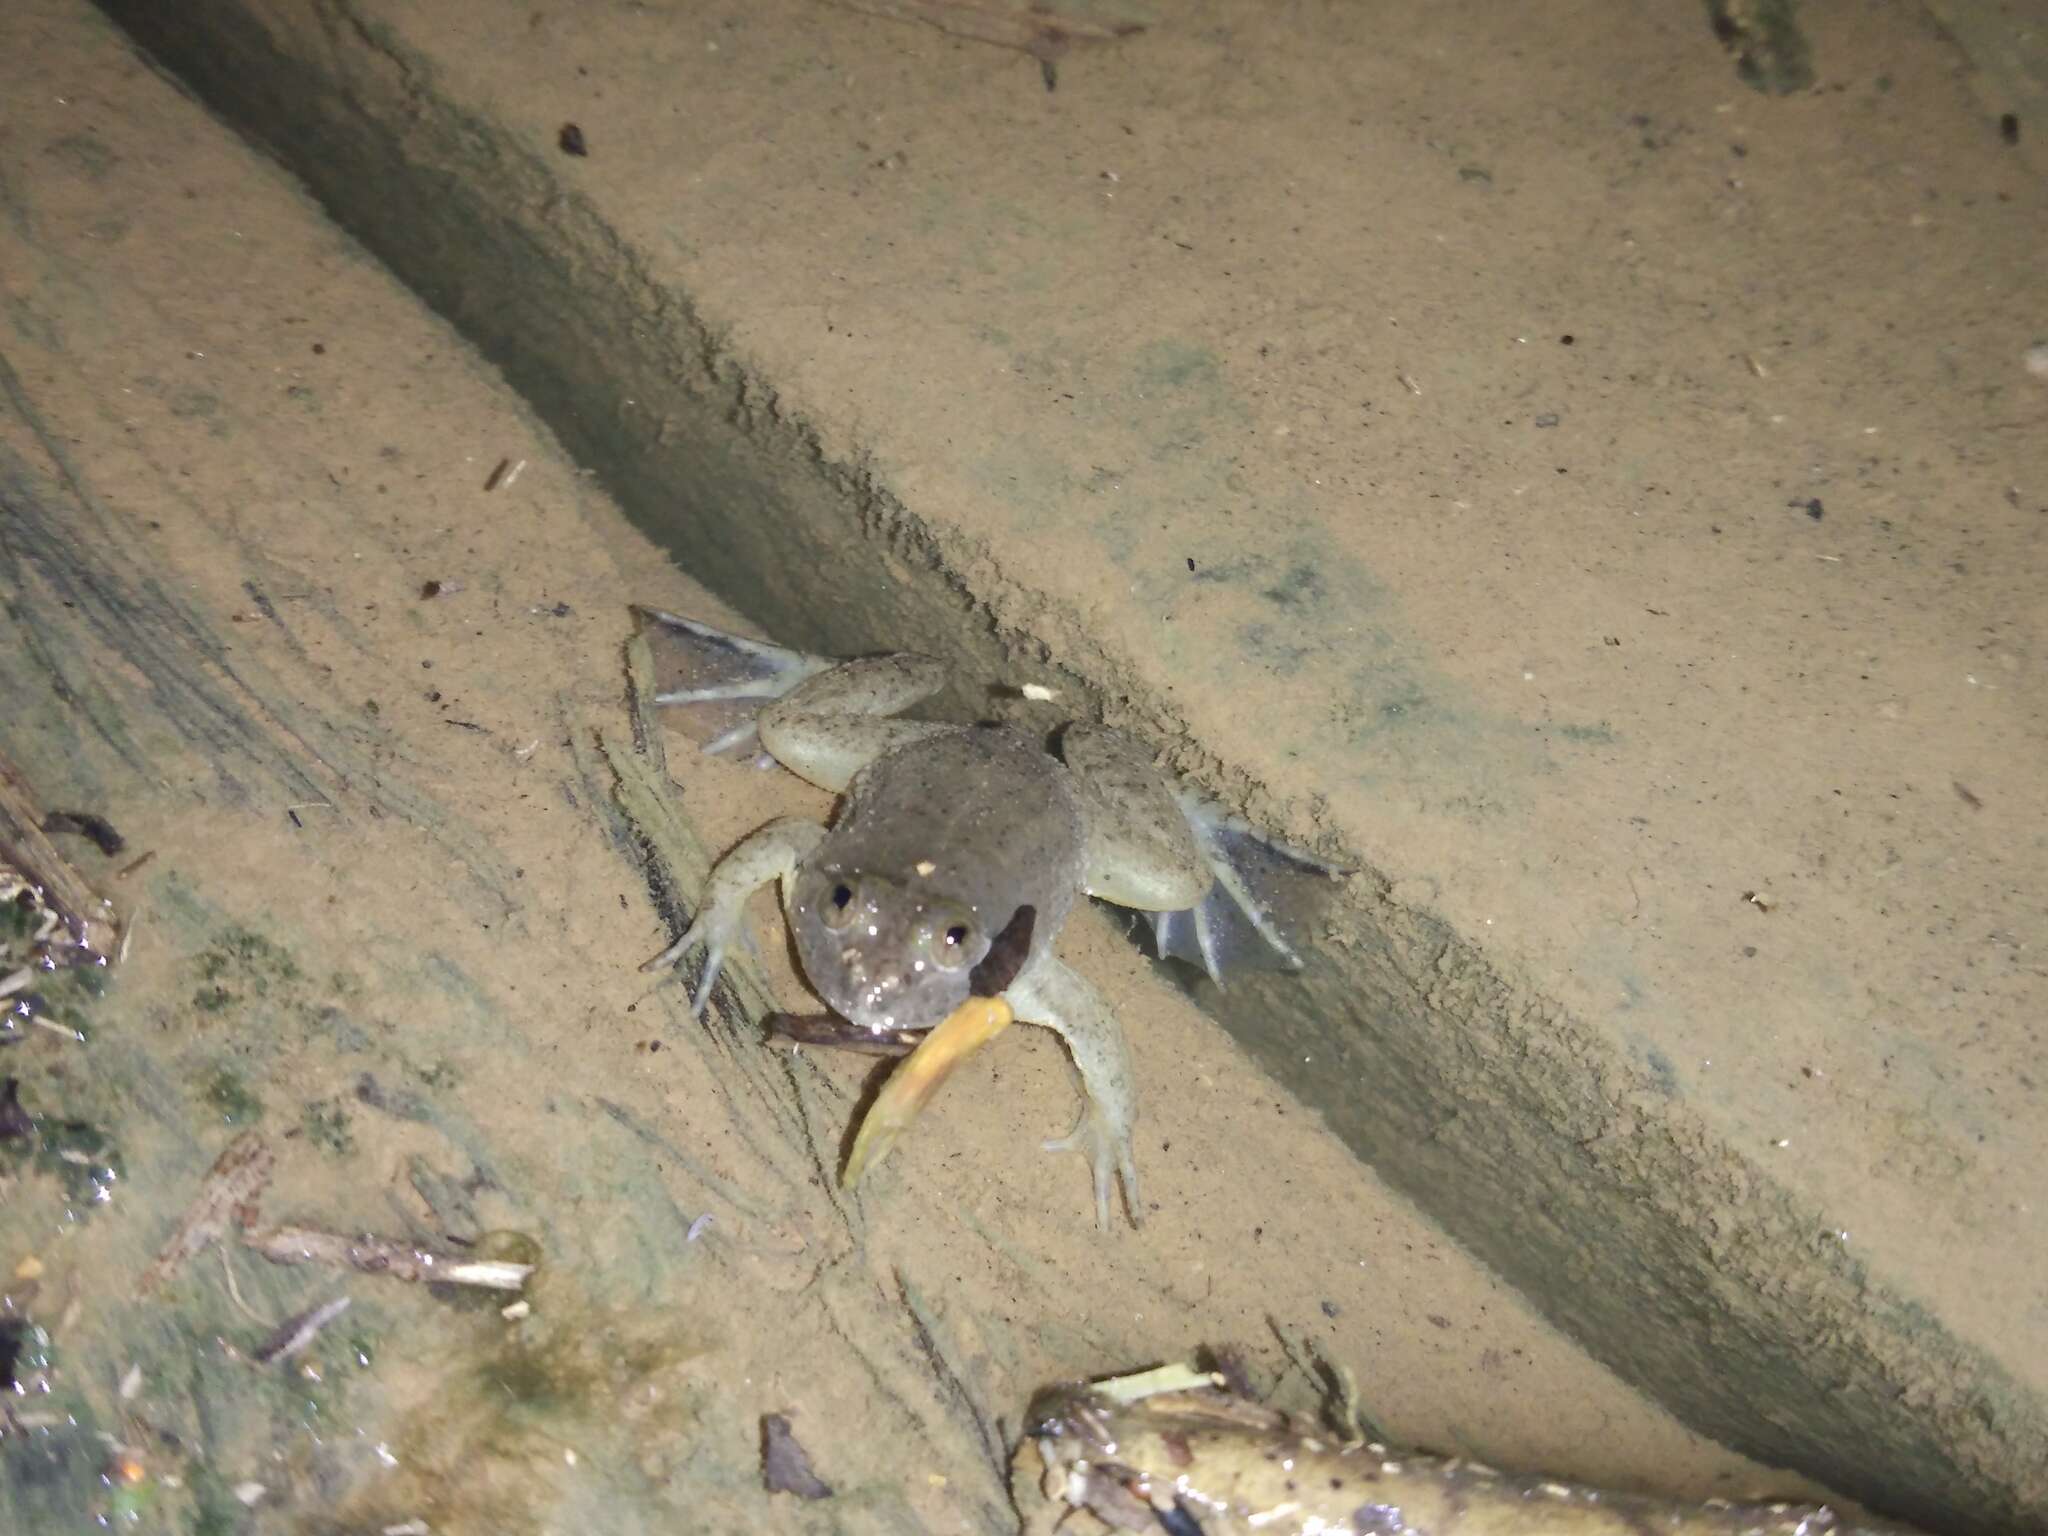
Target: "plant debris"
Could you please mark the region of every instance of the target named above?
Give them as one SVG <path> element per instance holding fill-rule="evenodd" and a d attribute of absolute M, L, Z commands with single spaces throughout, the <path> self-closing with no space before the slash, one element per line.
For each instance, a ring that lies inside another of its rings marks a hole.
<path fill-rule="evenodd" d="M 325 1327 L 345 1312 L 351 1304 L 350 1296 L 340 1295 L 320 1305 L 303 1311 L 288 1319 L 251 1352 L 251 1359 L 260 1364 L 290 1359 L 308 1348 Z"/>
<path fill-rule="evenodd" d="M 771 1413 L 761 1418 L 761 1450 L 763 1482 L 769 1492 L 788 1492 L 808 1501 L 831 1497 L 833 1489 L 815 1474 L 807 1453 L 795 1437 L 788 1415 Z"/>
<path fill-rule="evenodd" d="M 216 1244 L 231 1224 L 246 1226 L 255 1220 L 256 1203 L 272 1177 L 275 1155 L 261 1134 L 251 1130 L 236 1138 L 221 1154 L 201 1184 L 201 1189 L 156 1259 L 137 1284 L 136 1295 L 147 1296 L 175 1274 L 188 1260 Z"/>
<path fill-rule="evenodd" d="M 244 1244 L 272 1263 L 284 1265 L 315 1263 L 419 1283 L 443 1283 L 507 1291 L 519 1291 L 536 1266 L 530 1264 L 460 1258 L 413 1243 L 366 1233 L 348 1237 L 294 1225 L 244 1233 Z"/>
<path fill-rule="evenodd" d="M 27 956 L 49 968 L 107 964 L 117 951 L 118 928 L 112 909 L 55 847 L 44 827 L 52 819 L 39 813 L 21 775 L 0 755 L 0 901 L 14 905 L 25 920 Z"/>
<path fill-rule="evenodd" d="M 19 1103 L 20 1080 L 11 1076 L 0 1081 L 0 1141 L 19 1139 L 34 1134 L 36 1121 Z"/>

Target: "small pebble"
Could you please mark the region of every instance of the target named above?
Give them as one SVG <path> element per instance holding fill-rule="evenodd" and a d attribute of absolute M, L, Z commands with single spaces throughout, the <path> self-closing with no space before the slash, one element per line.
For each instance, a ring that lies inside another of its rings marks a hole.
<path fill-rule="evenodd" d="M 2025 366 L 2028 372 L 2036 377 L 2048 379 L 2048 341 L 2040 341 L 2029 347 L 2024 355 Z"/>

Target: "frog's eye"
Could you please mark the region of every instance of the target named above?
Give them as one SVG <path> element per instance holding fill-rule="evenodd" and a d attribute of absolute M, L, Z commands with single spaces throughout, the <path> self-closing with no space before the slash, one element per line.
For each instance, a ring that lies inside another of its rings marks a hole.
<path fill-rule="evenodd" d="M 833 885 L 819 905 L 819 915 L 822 922 L 830 929 L 838 930 L 846 927 L 855 919 L 856 893 L 849 883 L 842 881 Z"/>
<path fill-rule="evenodd" d="M 973 931 L 965 924 L 955 922 L 936 935 L 932 948 L 934 962 L 940 969 L 949 971 L 961 969 L 969 963 L 968 947 Z"/>

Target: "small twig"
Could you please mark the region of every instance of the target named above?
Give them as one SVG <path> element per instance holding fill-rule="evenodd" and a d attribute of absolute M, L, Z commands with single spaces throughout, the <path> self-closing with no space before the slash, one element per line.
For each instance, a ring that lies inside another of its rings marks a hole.
<path fill-rule="evenodd" d="M 501 1261 L 459 1259 L 415 1244 L 369 1234 L 347 1237 L 302 1227 L 284 1226 L 244 1233 L 243 1243 L 271 1262 L 284 1265 L 315 1263 L 419 1283 L 439 1282 L 506 1291 L 520 1290 L 535 1266 Z"/>
<path fill-rule="evenodd" d="M 115 872 L 115 879 L 124 879 L 143 868 L 157 857 L 158 849 L 151 848 Z"/>
<path fill-rule="evenodd" d="M 845 8 L 888 19 L 922 22 L 948 34 L 1026 53 L 1048 66 L 1058 61 L 1074 45 L 1116 41 L 1145 31 L 1144 23 L 1133 21 L 1101 21 L 1041 4 L 1004 3 L 1000 0 L 831 0 Z"/>
<path fill-rule="evenodd" d="M 240 1293 L 233 1269 L 230 1249 L 223 1245 L 219 1250 L 227 1291 L 235 1307 L 252 1321 L 261 1326 L 269 1326 L 267 1319 L 250 1307 Z"/>
<path fill-rule="evenodd" d="M 323 1329 L 349 1308 L 352 1299 L 344 1294 L 290 1317 L 250 1353 L 250 1358 L 260 1365 L 292 1358 L 309 1347 Z"/>

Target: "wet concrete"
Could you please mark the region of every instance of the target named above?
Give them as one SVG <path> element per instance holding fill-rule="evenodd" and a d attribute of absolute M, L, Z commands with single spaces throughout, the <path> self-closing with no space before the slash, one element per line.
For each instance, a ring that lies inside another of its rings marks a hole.
<path fill-rule="evenodd" d="M 714 851 L 769 814 L 822 814 L 824 798 L 786 776 L 705 757 L 637 706 L 625 593 L 739 624 L 634 530 L 488 366 L 259 156 L 143 62 L 88 6 L 44 0 L 0 11 L 0 276 L 1 860 L 66 861 L 107 963 L 71 966 L 0 867 L 0 1373 L 0 1529 L 250 1532 L 1016 1531 L 1050 1513 L 1008 1463 L 1025 1405 L 1044 1384 L 1228 1345 L 1262 1393 L 1305 1407 L 1341 1366 L 1389 1433 L 1515 1466 L 1690 1498 L 1817 1491 L 1700 1439 L 1599 1367 L 1359 1163 L 1093 912 L 1069 924 L 1062 952 L 1111 996 L 1133 1034 L 1149 1212 L 1142 1232 L 1096 1234 L 1084 1167 L 1036 1148 L 1072 1122 L 1075 1090 L 1054 1040 L 1015 1028 L 966 1070 L 855 1195 L 836 1176 L 874 1072 L 868 1059 L 770 1047 L 758 1018 L 803 996 L 765 922 L 760 968 L 738 957 L 707 1021 L 689 1016 L 682 984 L 636 970 L 683 922 Z M 784 1419 L 832 1496 L 811 1501 L 764 1485 L 762 1423 Z M 535 1265 L 510 1294 L 431 1279 L 424 1258 Z"/>
<path fill-rule="evenodd" d="M 1956 81 L 1950 46 L 1907 7 L 1820 46 L 1821 92 L 1768 107 L 1736 85 L 1694 18 L 1641 18 L 1596 38 L 1501 38 L 1477 11 L 1273 23 L 1226 4 L 1066 58 L 1049 94 L 1034 60 L 820 5 L 565 17 L 490 8 L 218 4 L 180 14 L 109 6 L 225 116 L 277 152 L 354 233 L 482 347 L 675 559 L 785 640 L 839 650 L 910 644 L 957 659 L 969 680 L 1040 675 L 1153 737 L 1211 789 L 1360 872 L 1306 979 L 1202 1001 L 1372 1164 L 1604 1359 L 1710 1433 L 1932 1524 L 1957 1529 L 2039 1524 L 2048 1492 L 2038 1271 L 2042 1105 L 2027 1069 L 2040 1002 L 2038 633 L 2040 396 L 2013 343 L 2044 221 L 2041 193 Z"/>

